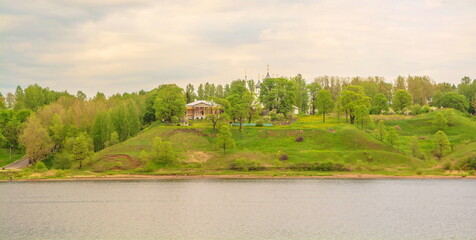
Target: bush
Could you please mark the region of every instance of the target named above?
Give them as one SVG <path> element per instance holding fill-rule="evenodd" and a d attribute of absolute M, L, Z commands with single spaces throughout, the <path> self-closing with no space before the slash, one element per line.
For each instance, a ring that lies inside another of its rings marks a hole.
<path fill-rule="evenodd" d="M 428 105 L 424 105 L 421 109 L 422 113 L 426 113 L 430 112 L 430 107 Z"/>
<path fill-rule="evenodd" d="M 303 171 L 348 171 L 348 170 L 344 165 L 340 163 L 336 163 L 332 161 L 321 162 L 323 163 L 318 162 L 310 163 L 304 162 L 296 163 L 290 166 L 291 169 Z"/>
<path fill-rule="evenodd" d="M 458 164 L 458 167 L 463 170 L 476 170 L 476 156 L 471 156 L 473 157 L 469 157 Z"/>
<path fill-rule="evenodd" d="M 302 136 L 298 136 L 296 139 L 296 142 L 303 142 L 304 138 Z"/>
<path fill-rule="evenodd" d="M 277 115 L 276 113 L 276 120 L 280 122 L 284 121 L 285 119 L 284 115 L 282 113 L 278 113 Z"/>
<path fill-rule="evenodd" d="M 41 161 L 39 161 L 33 166 L 33 170 L 34 169 L 38 171 L 43 171 L 47 170 L 47 168 L 45 164 Z"/>
<path fill-rule="evenodd" d="M 263 116 L 262 119 L 264 123 L 270 123 L 271 121 L 271 117 L 269 116 Z"/>
<path fill-rule="evenodd" d="M 450 161 L 445 161 L 442 166 L 443 169 L 446 170 L 450 170 L 452 167 L 452 165 Z"/>
<path fill-rule="evenodd" d="M 414 104 L 411 109 L 411 114 L 414 115 L 418 115 L 422 113 L 422 107 L 418 104 Z"/>
<path fill-rule="evenodd" d="M 256 171 L 263 170 L 264 168 L 259 161 L 253 160 L 249 160 L 242 158 L 240 158 L 233 161 L 230 166 L 231 169 L 241 171 Z"/>
<path fill-rule="evenodd" d="M 271 119 L 272 120 L 274 121 L 278 119 L 277 118 L 276 110 L 273 110 L 269 112 L 268 115 Z"/>
<path fill-rule="evenodd" d="M 56 155 L 53 160 L 53 168 L 58 169 L 70 169 L 72 166 L 72 156 L 66 152 L 63 152 Z"/>
<path fill-rule="evenodd" d="M 258 120 L 256 123 L 256 127 L 263 127 L 264 125 L 264 123 L 262 119 Z"/>
<path fill-rule="evenodd" d="M 290 112 L 286 113 L 286 119 L 290 120 L 294 120 L 296 117 L 294 113 L 293 112 Z"/>
<path fill-rule="evenodd" d="M 284 154 L 282 154 L 279 159 L 280 161 L 284 161 L 288 160 L 288 155 Z"/>

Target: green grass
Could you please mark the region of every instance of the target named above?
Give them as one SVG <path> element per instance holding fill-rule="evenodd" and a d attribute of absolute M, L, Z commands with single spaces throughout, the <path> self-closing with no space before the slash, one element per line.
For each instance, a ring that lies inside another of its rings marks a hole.
<path fill-rule="evenodd" d="M 0 148 L 0 167 L 1 167 L 5 166 L 19 159 L 23 156 L 22 152 L 19 150 L 12 150 L 11 160 L 10 157 L 10 150 L 8 149 Z"/>

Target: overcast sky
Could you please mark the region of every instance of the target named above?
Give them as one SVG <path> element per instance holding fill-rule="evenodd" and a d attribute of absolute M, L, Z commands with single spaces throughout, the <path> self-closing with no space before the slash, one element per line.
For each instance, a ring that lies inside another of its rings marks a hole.
<path fill-rule="evenodd" d="M 267 63 L 273 76 L 293 76 L 300 72 L 309 81 L 320 75 L 357 76 L 382 76 L 391 82 L 399 75 L 428 75 L 436 81 L 456 83 L 465 75 L 476 78 L 476 0 L 410 0 L 278 0 L 272 1 L 222 0 L 164 1 L 132 0 L 2 0 L 0 7 L 0 91 L 5 93 L 20 85 L 24 87 L 36 83 L 57 90 L 67 90 L 72 93 L 81 90 L 92 96 L 97 90 L 107 94 L 151 89 L 163 83 L 175 83 L 182 86 L 204 82 L 225 83 L 244 77 L 246 69 L 249 78 L 258 79 L 258 74 L 265 75 Z"/>

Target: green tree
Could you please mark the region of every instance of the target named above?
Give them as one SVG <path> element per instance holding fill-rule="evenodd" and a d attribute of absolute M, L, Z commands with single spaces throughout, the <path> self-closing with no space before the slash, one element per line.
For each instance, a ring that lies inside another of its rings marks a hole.
<path fill-rule="evenodd" d="M 399 142 L 399 136 L 395 128 L 394 127 L 390 127 L 388 132 L 387 139 L 386 139 L 389 144 L 393 146 L 398 148 Z"/>
<path fill-rule="evenodd" d="M 115 131 L 114 131 L 110 134 L 110 138 L 108 144 L 106 144 L 106 148 L 108 146 L 116 145 L 115 144 L 119 143 L 119 134 Z"/>
<path fill-rule="evenodd" d="M 437 112 L 433 121 L 434 121 L 434 127 L 435 125 L 438 130 L 444 130 L 448 127 L 447 120 L 446 120 L 441 112 Z"/>
<path fill-rule="evenodd" d="M 323 116 L 323 121 L 325 124 L 325 118 L 326 114 L 328 114 L 333 110 L 335 105 L 331 94 L 328 90 L 321 90 L 317 95 L 316 102 L 316 106 L 320 114 L 321 112 Z"/>
<path fill-rule="evenodd" d="M 307 113 L 307 112 L 309 108 L 309 95 L 307 85 L 305 79 L 303 79 L 301 74 L 299 74 L 295 77 L 291 78 L 291 81 L 293 81 L 295 86 L 296 86 L 295 91 L 296 89 L 295 96 L 295 104 L 298 108 L 300 113 Z"/>
<path fill-rule="evenodd" d="M 70 169 L 72 166 L 72 155 L 65 151 L 62 151 L 54 156 L 53 161 L 53 168 L 58 169 Z"/>
<path fill-rule="evenodd" d="M 264 80 L 260 86 L 260 100 L 263 104 L 265 109 L 270 110 L 270 111 L 274 109 L 279 113 L 285 114 L 288 112 L 292 112 L 295 104 L 295 97 L 296 87 L 294 82 L 290 80 L 283 78 L 269 78 Z"/>
<path fill-rule="evenodd" d="M 223 150 L 225 154 L 227 149 L 232 149 L 235 147 L 235 143 L 232 137 L 232 134 L 228 125 L 223 125 L 217 135 L 217 146 Z"/>
<path fill-rule="evenodd" d="M 7 143 L 7 140 L 2 133 L 0 129 L 0 148 L 5 147 Z"/>
<path fill-rule="evenodd" d="M 440 107 L 453 108 L 462 112 L 467 112 L 470 106 L 468 101 L 464 95 L 459 94 L 455 92 L 447 92 L 449 93 L 444 93 L 436 98 L 434 101 L 434 105 L 437 107 Z"/>
<path fill-rule="evenodd" d="M 61 148 L 63 144 L 63 142 L 66 137 L 65 125 L 64 124 L 60 115 L 56 114 L 54 114 L 52 120 L 52 124 L 49 128 L 50 134 L 55 146 L 53 148 L 57 150 Z"/>
<path fill-rule="evenodd" d="M 412 155 L 415 157 L 420 157 L 421 153 L 420 147 L 418 142 L 418 138 L 416 136 L 412 138 L 410 145 L 411 151 L 412 151 Z"/>
<path fill-rule="evenodd" d="M 171 122 L 173 116 L 180 118 L 184 116 L 186 108 L 185 107 L 186 102 L 183 90 L 174 84 L 166 84 L 168 85 L 163 85 L 159 88 L 157 97 L 154 104 L 154 108 L 156 112 L 156 118 L 164 120 L 168 122 Z"/>
<path fill-rule="evenodd" d="M 83 161 L 89 157 L 92 154 L 93 146 L 91 139 L 88 137 L 86 133 L 80 133 L 75 139 L 72 148 L 71 156 L 72 154 L 72 160 L 76 162 L 79 162 L 79 169 L 82 169 L 82 165 Z"/>
<path fill-rule="evenodd" d="M 35 164 L 36 162 L 41 160 L 45 157 L 50 154 L 54 146 L 53 142 L 45 129 L 41 124 L 39 120 L 35 115 L 31 115 L 28 119 L 25 126 L 24 130 L 19 139 L 21 144 L 26 147 L 26 152 L 29 159 L 29 164 Z"/>
<path fill-rule="evenodd" d="M 442 131 L 440 129 L 434 136 L 434 154 L 439 160 L 443 157 L 445 153 L 449 152 L 451 150 L 451 146 L 446 134 Z"/>
<path fill-rule="evenodd" d="M 206 119 L 212 123 L 213 131 L 214 134 L 216 134 L 216 127 L 219 122 L 221 122 L 228 121 L 230 117 L 229 116 L 227 113 L 223 113 L 222 111 L 223 107 L 220 105 L 218 105 L 213 107 L 213 111 L 209 114 L 207 115 Z M 226 101 L 225 99 L 222 100 Z"/>
<path fill-rule="evenodd" d="M 388 100 L 384 94 L 380 93 L 379 93 L 374 96 L 371 109 L 371 113 L 374 114 L 379 114 L 383 112 L 381 111 L 388 111 L 389 109 Z"/>
<path fill-rule="evenodd" d="M 377 129 L 379 136 L 380 141 L 383 141 L 386 136 L 387 133 L 385 125 L 383 121 L 384 120 L 380 120 L 378 124 Z"/>
<path fill-rule="evenodd" d="M 252 97 L 251 93 L 247 90 L 241 95 L 235 94 L 230 95 L 227 99 L 230 104 L 230 114 L 232 118 L 232 119 L 237 120 L 240 125 L 239 130 L 242 131 L 242 125 L 248 115 L 250 102 L 252 101 Z"/>
<path fill-rule="evenodd" d="M 188 84 L 186 87 L 185 96 L 186 94 L 186 102 L 189 103 L 193 102 L 196 98 L 196 96 L 194 90 L 194 86 L 192 84 Z"/>
<path fill-rule="evenodd" d="M 106 141 L 107 143 L 110 139 L 111 132 L 113 131 L 113 128 L 110 117 L 108 112 L 101 112 L 96 115 L 96 116 L 93 127 L 92 132 L 94 147 L 95 151 L 99 151 L 106 147 Z"/>
<path fill-rule="evenodd" d="M 355 109 L 355 120 L 358 127 L 360 124 L 361 129 L 365 129 L 365 126 L 369 125 L 371 123 L 371 119 L 370 117 L 368 108 L 364 105 L 357 105 Z"/>
<path fill-rule="evenodd" d="M 200 84 L 197 91 L 198 99 L 201 100 L 205 100 L 205 93 L 203 84 Z"/>
<path fill-rule="evenodd" d="M 365 95 L 362 87 L 359 86 L 349 85 L 345 87 L 345 88 L 341 93 L 341 95 L 339 99 L 339 103 L 340 103 L 342 108 L 349 117 L 350 119 L 350 123 L 354 125 L 355 115 L 355 111 L 357 107 L 361 105 L 367 107 L 371 106 L 370 105 L 370 98 L 366 96 Z"/>
<path fill-rule="evenodd" d="M 317 82 L 313 82 L 307 85 L 310 97 L 310 101 L 311 107 L 310 106 L 311 113 L 313 116 L 316 112 L 317 106 L 317 96 L 320 90 L 321 90 L 321 86 Z"/>
<path fill-rule="evenodd" d="M 413 102 L 412 95 L 406 90 L 401 89 L 397 91 L 393 97 L 392 104 L 393 109 L 396 111 L 402 111 L 406 108 L 411 106 Z"/>

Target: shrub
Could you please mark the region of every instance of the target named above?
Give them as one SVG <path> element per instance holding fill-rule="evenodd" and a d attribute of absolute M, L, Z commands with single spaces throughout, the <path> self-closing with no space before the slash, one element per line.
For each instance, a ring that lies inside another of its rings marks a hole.
<path fill-rule="evenodd" d="M 41 161 L 39 161 L 32 167 L 36 170 L 39 171 L 43 171 L 47 170 L 47 168 L 45 164 Z"/>
<path fill-rule="evenodd" d="M 304 138 L 302 136 L 298 136 L 296 139 L 296 142 L 303 142 Z"/>
<path fill-rule="evenodd" d="M 171 121 L 171 123 L 178 123 L 179 122 L 179 118 L 176 116 L 172 116 Z"/>
<path fill-rule="evenodd" d="M 430 107 L 428 105 L 424 105 L 421 109 L 422 113 L 426 113 L 430 112 Z"/>
<path fill-rule="evenodd" d="M 271 119 L 272 120 L 274 121 L 278 119 L 277 118 L 276 110 L 273 110 L 269 112 L 268 115 Z"/>
<path fill-rule="evenodd" d="M 271 121 L 271 117 L 269 116 L 263 116 L 262 119 L 263 122 L 266 123 L 270 123 Z"/>
<path fill-rule="evenodd" d="M 463 170 L 476 170 L 476 156 L 471 156 L 473 157 L 468 157 L 468 158 L 462 161 L 458 164 L 458 167 Z"/>
<path fill-rule="evenodd" d="M 323 163 L 317 162 L 312 163 L 304 162 L 296 163 L 290 166 L 291 169 L 303 171 L 348 171 L 348 170 L 344 165 L 340 163 L 336 163 L 332 161 L 327 161 L 325 162 L 321 162 Z"/>
<path fill-rule="evenodd" d="M 416 104 L 412 106 L 411 110 L 411 114 L 414 115 L 418 115 L 422 113 L 422 107 L 418 104 Z"/>
<path fill-rule="evenodd" d="M 293 112 L 290 112 L 286 113 L 286 119 L 290 120 L 294 120 L 296 117 L 294 113 Z"/>
<path fill-rule="evenodd" d="M 262 119 L 261 119 L 257 121 L 256 124 L 257 127 L 263 127 L 264 125 L 264 123 Z"/>
<path fill-rule="evenodd" d="M 193 120 L 189 119 L 191 120 L 188 120 L 188 124 L 189 126 L 193 126 Z"/>
<path fill-rule="evenodd" d="M 53 168 L 58 169 L 70 169 L 72 166 L 72 156 L 66 152 L 63 152 L 56 155 L 53 160 Z"/>
<path fill-rule="evenodd" d="M 231 169 L 241 171 L 256 171 L 264 169 L 263 165 L 262 167 L 259 161 L 253 160 L 249 160 L 242 158 L 240 158 L 233 161 L 230 166 Z"/>
<path fill-rule="evenodd" d="M 278 113 L 277 115 L 276 113 L 276 120 L 280 122 L 284 121 L 285 119 L 284 115 L 282 113 Z"/>
<path fill-rule="evenodd" d="M 284 161 L 288 160 L 288 155 L 284 154 L 282 154 L 279 159 L 280 161 Z"/>
<path fill-rule="evenodd" d="M 450 161 L 445 161 L 442 166 L 443 169 L 446 170 L 450 170 L 452 167 L 452 165 Z"/>

